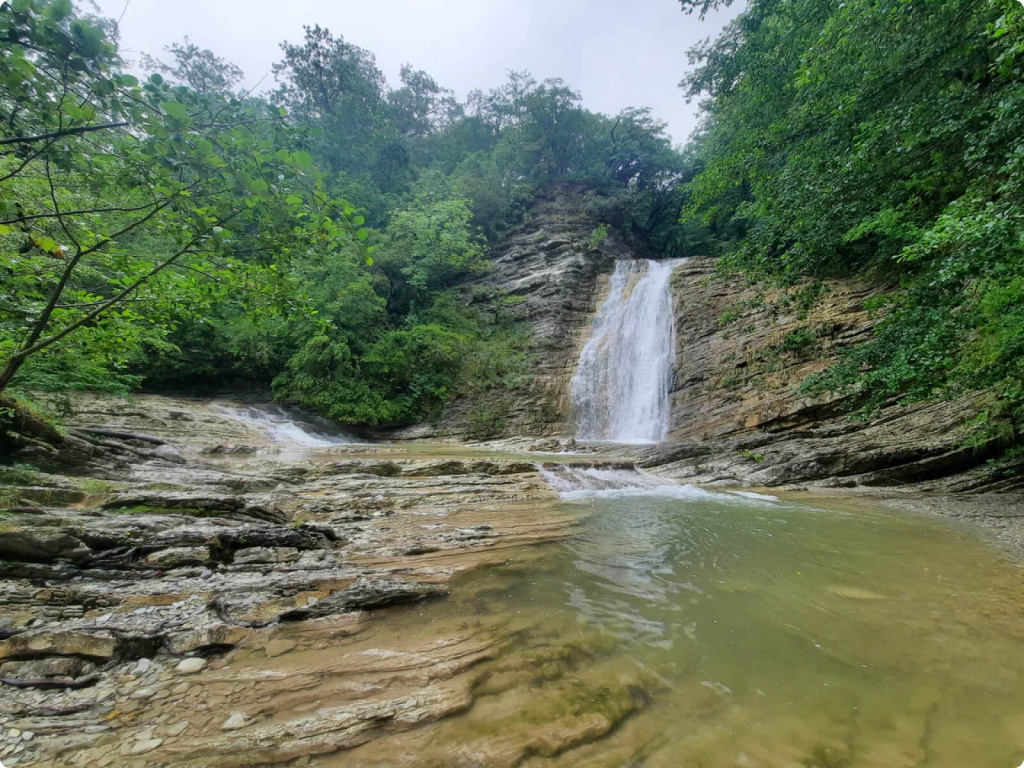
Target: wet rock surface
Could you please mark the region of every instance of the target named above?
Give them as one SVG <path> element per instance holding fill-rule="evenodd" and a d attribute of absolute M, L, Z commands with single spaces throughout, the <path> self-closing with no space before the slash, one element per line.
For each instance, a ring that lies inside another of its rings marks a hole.
<path fill-rule="evenodd" d="M 450 578 L 463 571 L 502 561 L 519 545 L 564 537 L 575 521 L 551 509 L 552 496 L 533 461 L 503 455 L 438 457 L 357 445 L 319 454 L 274 442 L 258 429 L 219 415 L 202 402 L 141 397 L 131 402 L 89 397 L 79 402 L 74 423 L 124 435 L 85 433 L 102 442 L 89 463 L 71 462 L 60 472 L 29 472 L 31 485 L 7 485 L 8 497 L 33 496 L 30 507 L 18 502 L 0 515 L 0 691 L 0 757 L 6 766 L 207 765 L 273 764 L 365 743 L 387 722 L 412 727 L 464 708 L 468 691 L 400 675 L 406 693 L 374 698 L 371 692 L 391 685 L 372 669 L 359 672 L 366 695 L 353 688 L 353 671 L 341 665 L 332 672 L 348 690 L 344 704 L 295 712 L 266 706 L 281 694 L 321 685 L 315 668 L 271 680 L 225 677 L 231 654 L 256 652 L 261 658 L 289 660 L 311 646 L 304 629 L 327 621 L 332 638 L 366 632 L 378 613 L 446 595 Z M 492 637 L 457 655 L 469 667 L 497 640 Z M 401 638 L 389 638 L 375 651 L 389 669 L 394 654 Z M 432 648 L 422 663 L 429 668 L 457 664 Z M 175 451 L 173 461 L 150 451 L 154 438 Z M 209 452 L 210 445 L 251 445 L 246 452 Z M 61 489 L 62 496 L 35 493 L 37 488 Z M 287 627 L 304 627 L 293 640 Z"/>

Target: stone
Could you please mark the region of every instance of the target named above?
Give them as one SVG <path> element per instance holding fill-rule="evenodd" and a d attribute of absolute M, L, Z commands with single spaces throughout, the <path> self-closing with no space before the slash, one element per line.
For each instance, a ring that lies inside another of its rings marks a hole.
<path fill-rule="evenodd" d="M 265 646 L 265 652 L 268 657 L 275 657 L 288 652 L 296 648 L 297 644 L 294 640 L 279 639 L 271 641 Z"/>
<path fill-rule="evenodd" d="M 129 754 L 133 756 L 138 755 L 145 754 L 154 750 L 161 746 L 164 741 L 161 739 L 146 739 L 148 740 L 138 741 L 130 747 Z"/>
<path fill-rule="evenodd" d="M 238 550 L 235 554 L 234 563 L 238 565 L 257 564 L 273 564 L 297 562 L 300 557 L 298 549 L 290 547 L 252 547 Z"/>
<path fill-rule="evenodd" d="M 167 568 L 177 568 L 202 565 L 208 562 L 210 557 L 208 548 L 204 546 L 194 547 L 175 547 L 153 553 L 144 560 L 149 565 Z"/>
<path fill-rule="evenodd" d="M 81 656 L 100 659 L 112 659 L 117 655 L 119 648 L 119 640 L 111 635 L 69 630 L 57 631 L 37 630 L 15 635 L 0 642 L 0 659 L 47 655 L 68 656 Z"/>
<path fill-rule="evenodd" d="M 230 716 L 221 727 L 221 729 L 226 731 L 237 730 L 243 728 L 247 725 L 249 719 L 244 713 L 234 712 Z"/>
<path fill-rule="evenodd" d="M 207 663 L 206 659 L 195 657 L 182 660 L 176 667 L 175 671 L 180 674 L 185 674 L 185 675 L 198 673 L 204 669 Z"/>
<path fill-rule="evenodd" d="M 166 731 L 169 736 L 176 737 L 180 735 L 189 727 L 190 723 L 187 721 L 183 721 L 167 727 Z"/>

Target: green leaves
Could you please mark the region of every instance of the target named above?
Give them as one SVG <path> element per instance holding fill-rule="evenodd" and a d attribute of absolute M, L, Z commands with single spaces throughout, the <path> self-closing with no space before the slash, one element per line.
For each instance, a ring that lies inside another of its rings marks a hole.
<path fill-rule="evenodd" d="M 854 349 L 836 366 L 807 385 L 813 391 L 850 391 L 868 411 L 899 398 L 919 400 L 988 388 L 998 405 L 990 413 L 1024 414 L 1024 314 L 1016 310 L 1024 280 L 1024 72 L 1024 18 L 1017 4 L 995 0 L 926 2 L 854 0 L 839 4 L 818 0 L 778 3 L 754 0 L 716 43 L 694 50 L 700 66 L 685 82 L 691 96 L 708 96 L 705 128 L 697 143 L 702 171 L 689 186 L 688 219 L 702 218 L 717 228 L 728 265 L 779 280 L 811 275 L 881 274 L 902 287 L 892 297 L 871 341 Z"/>

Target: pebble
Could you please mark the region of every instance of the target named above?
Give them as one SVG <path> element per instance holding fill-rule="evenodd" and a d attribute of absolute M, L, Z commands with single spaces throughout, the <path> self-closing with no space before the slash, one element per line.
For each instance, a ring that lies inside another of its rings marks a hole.
<path fill-rule="evenodd" d="M 234 712 L 222 726 L 222 730 L 237 730 L 245 727 L 248 721 L 248 718 L 244 713 Z"/>
<path fill-rule="evenodd" d="M 197 657 L 183 659 L 177 666 L 175 671 L 180 674 L 194 674 L 199 672 L 206 667 L 207 660 Z"/>
<path fill-rule="evenodd" d="M 288 652 L 294 649 L 298 644 L 293 640 L 280 639 L 271 641 L 265 646 L 265 652 L 268 657 L 274 657 Z"/>
<path fill-rule="evenodd" d="M 172 687 L 171 692 L 172 694 L 179 695 L 184 693 L 188 691 L 191 687 L 191 683 L 184 681 Z"/>
<path fill-rule="evenodd" d="M 188 721 L 184 721 L 168 727 L 167 732 L 170 736 L 174 737 L 178 736 L 182 733 L 188 728 L 190 723 Z"/>

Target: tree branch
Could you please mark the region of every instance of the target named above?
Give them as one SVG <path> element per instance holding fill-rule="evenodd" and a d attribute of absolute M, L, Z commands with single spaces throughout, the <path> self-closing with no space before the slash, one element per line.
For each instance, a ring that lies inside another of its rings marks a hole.
<path fill-rule="evenodd" d="M 27 144 L 70 136 L 113 129 L 123 127 L 127 127 L 131 124 L 127 121 L 122 122 L 110 123 L 92 126 L 83 126 L 75 128 L 70 128 L 49 133 L 25 137 L 15 137 L 0 139 L 0 146 L 19 144 Z"/>

